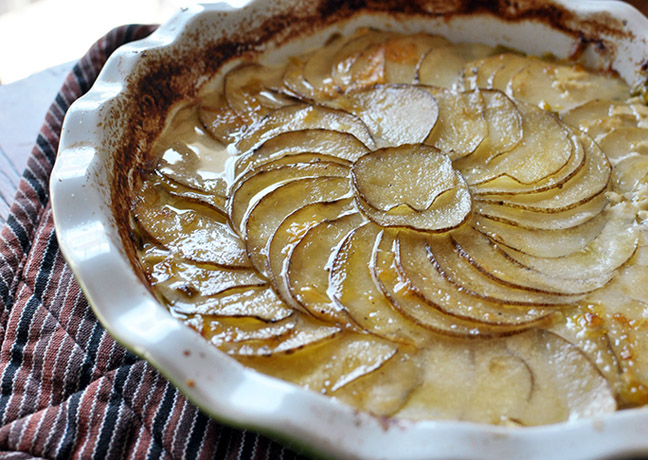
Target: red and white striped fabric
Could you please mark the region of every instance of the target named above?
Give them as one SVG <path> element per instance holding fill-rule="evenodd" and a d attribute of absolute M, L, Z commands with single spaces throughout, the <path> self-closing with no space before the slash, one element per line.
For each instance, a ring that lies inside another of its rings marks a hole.
<path fill-rule="evenodd" d="M 220 425 L 188 402 L 171 384 L 146 362 L 124 349 L 111 338 L 99 323 L 59 251 L 50 209 L 48 183 L 56 155 L 63 118 L 71 103 L 89 89 L 108 56 L 121 44 L 144 37 L 154 30 L 155 26 L 131 25 L 117 28 L 99 40 L 73 69 L 48 112 L 25 170 L 9 217 L 0 235 L 0 459 L 45 458 L 49 459 L 174 458 L 260 459 L 299 458 L 296 454 L 261 436 Z"/>

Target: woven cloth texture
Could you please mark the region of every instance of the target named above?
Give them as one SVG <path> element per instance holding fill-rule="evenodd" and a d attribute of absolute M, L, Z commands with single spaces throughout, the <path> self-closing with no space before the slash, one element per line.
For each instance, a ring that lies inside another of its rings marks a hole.
<path fill-rule="evenodd" d="M 149 364 L 117 344 L 99 323 L 59 250 L 50 207 L 48 183 L 58 147 L 63 118 L 71 103 L 88 91 L 109 55 L 120 45 L 149 35 L 156 27 L 149 25 L 129 25 L 114 29 L 99 40 L 75 66 L 48 111 L 25 170 L 8 219 L 0 235 L 0 459 L 44 458 L 51 459 L 157 459 L 161 458 L 180 459 L 299 459 L 297 454 L 257 434 L 220 425 L 187 401 L 184 396 Z"/>

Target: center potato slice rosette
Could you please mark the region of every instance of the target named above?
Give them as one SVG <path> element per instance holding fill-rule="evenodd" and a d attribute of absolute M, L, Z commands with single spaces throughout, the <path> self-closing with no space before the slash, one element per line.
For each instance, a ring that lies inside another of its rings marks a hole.
<path fill-rule="evenodd" d="M 271 65 L 248 61 L 232 66 L 201 100 L 184 109 L 155 147 L 162 157 L 157 169 L 145 179 L 141 197 L 133 202 L 133 219 L 138 235 L 140 259 L 155 294 L 181 319 L 226 353 L 253 369 L 331 396 L 378 415 L 411 419 L 449 419 L 509 425 L 537 425 L 590 416 L 648 402 L 648 359 L 636 357 L 645 347 L 636 326 L 648 296 L 632 288 L 645 271 L 645 192 L 648 188 L 647 109 L 629 96 L 628 89 L 616 76 L 592 72 L 571 62 L 556 62 L 471 43 L 454 44 L 444 38 L 424 33 L 408 34 L 364 28 L 347 35 L 334 34 L 321 46 Z M 209 175 L 210 155 L 218 156 L 223 168 Z M 616 299 L 628 304 L 627 313 Z"/>

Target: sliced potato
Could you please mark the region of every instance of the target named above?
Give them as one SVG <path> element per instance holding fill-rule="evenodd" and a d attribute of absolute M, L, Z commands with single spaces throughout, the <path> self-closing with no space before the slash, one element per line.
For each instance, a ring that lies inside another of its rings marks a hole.
<path fill-rule="evenodd" d="M 383 45 L 385 52 L 385 62 L 384 71 L 386 83 L 399 83 L 410 84 L 414 82 L 419 61 L 431 49 L 438 47 L 449 45 L 449 41 L 440 36 L 420 33 L 411 35 L 396 35 L 386 41 Z"/>
<path fill-rule="evenodd" d="M 381 231 L 380 227 L 368 222 L 349 233 L 336 252 L 330 266 L 328 295 L 336 302 L 343 306 L 358 325 L 369 332 L 400 343 L 407 343 L 420 346 L 431 338 L 430 332 L 412 321 L 404 317 L 383 294 L 376 285 L 370 268 L 374 246 Z"/>
<path fill-rule="evenodd" d="M 454 284 L 444 277 L 429 259 L 426 244 L 426 238 L 419 235 L 402 232 L 396 241 L 395 251 L 397 267 L 401 273 L 409 291 L 423 302 L 423 306 L 409 305 L 400 305 L 411 316 L 425 322 L 430 309 L 437 310 L 463 321 L 468 321 L 483 328 L 488 327 L 491 331 L 503 333 L 523 330 L 546 323 L 553 315 L 551 310 L 539 308 L 526 308 L 476 297 Z"/>
<path fill-rule="evenodd" d="M 359 212 L 345 215 L 333 220 L 325 221 L 311 227 L 291 250 L 284 275 L 290 294 L 301 306 L 303 310 L 320 319 L 348 325 L 354 323 L 349 320 L 348 313 L 337 303 L 333 301 L 329 295 L 329 260 L 332 256 L 334 249 L 349 233 L 366 221 Z"/>
<path fill-rule="evenodd" d="M 469 61 L 465 64 L 459 75 L 456 85 L 457 91 L 468 91 L 476 89 L 489 89 L 493 88 L 492 83 L 493 78 L 496 72 L 504 65 L 504 61 L 508 55 L 506 54 L 496 54 Z M 499 90 L 504 91 L 504 89 Z"/>
<path fill-rule="evenodd" d="M 324 176 L 299 179 L 285 183 L 265 195 L 253 205 L 245 216 L 242 224 L 244 241 L 250 261 L 257 270 L 267 276 L 268 242 L 283 220 L 295 210 L 312 203 L 333 201 L 349 196 L 349 182 L 346 178 Z"/>
<path fill-rule="evenodd" d="M 457 44 L 441 47 L 436 47 L 427 52 L 421 60 L 417 69 L 415 82 L 421 84 L 451 89 L 455 84 L 457 77 L 467 62 L 487 56 L 492 53 L 493 48 L 480 44 Z"/>
<path fill-rule="evenodd" d="M 615 166 L 612 177 L 614 189 L 622 193 L 630 193 L 640 189 L 648 183 L 648 156 L 637 156 L 628 157 L 621 161 Z"/>
<path fill-rule="evenodd" d="M 527 57 L 519 54 L 511 53 L 505 53 L 496 59 L 499 65 L 495 72 L 490 79 L 489 88 L 499 90 L 512 97 L 512 79 L 528 65 Z"/>
<path fill-rule="evenodd" d="M 573 108 L 561 114 L 562 120 L 566 123 L 577 128 L 586 133 L 596 140 L 605 135 L 617 129 L 627 127 L 637 127 L 637 116 L 635 111 L 625 103 L 601 99 L 597 99 Z"/>
<path fill-rule="evenodd" d="M 326 161 L 335 161 L 330 158 L 337 158 L 346 162 L 352 162 L 369 151 L 367 147 L 351 134 L 342 132 L 324 129 L 308 129 L 299 131 L 292 131 L 278 135 L 268 140 L 259 147 L 237 158 L 235 169 L 236 176 L 269 162 L 288 156 L 309 152 L 317 153 L 326 156 Z"/>
<path fill-rule="evenodd" d="M 198 114 L 200 122 L 205 131 L 209 133 L 214 139 L 224 145 L 228 145 L 236 142 L 247 128 L 245 121 L 230 107 L 222 94 L 218 93 L 218 95 L 204 101 L 199 105 Z"/>
<path fill-rule="evenodd" d="M 222 215 L 206 209 L 200 211 L 192 208 L 179 208 L 183 202 L 165 203 L 159 193 L 151 183 L 145 183 L 141 189 L 139 195 L 134 204 L 134 215 L 142 230 L 151 238 L 177 254 L 181 257 L 195 262 L 213 264 L 225 267 L 249 267 L 250 263 L 245 253 L 243 243 L 231 230 Z"/>
<path fill-rule="evenodd" d="M 283 82 L 288 91 L 305 102 L 315 100 L 315 89 L 306 81 L 303 73 L 304 67 L 310 55 L 299 57 L 291 57 L 286 66 L 283 76 Z"/>
<path fill-rule="evenodd" d="M 310 228 L 319 223 L 328 220 L 333 220 L 355 210 L 352 197 L 335 201 L 312 203 L 294 211 L 283 220 L 271 238 L 268 244 L 267 270 L 274 287 L 280 297 L 287 303 L 297 308 L 301 308 L 290 293 L 285 274 L 288 268 L 288 262 L 292 249 L 300 240 Z"/>
<path fill-rule="evenodd" d="M 335 107 L 357 115 L 367 125 L 378 145 L 397 146 L 423 142 L 437 122 L 438 110 L 437 100 L 425 89 L 407 85 L 378 85 L 361 91 L 349 93 L 328 103 Z"/>
<path fill-rule="evenodd" d="M 480 91 L 463 92 L 458 94 L 439 88 L 427 88 L 427 90 L 431 92 L 438 103 L 439 116 L 438 120 L 425 140 L 425 144 L 432 145 L 448 155 L 453 161 L 473 153 L 488 135 L 488 124 L 485 117 L 485 103 Z"/>
<path fill-rule="evenodd" d="M 372 136 L 365 124 L 357 117 L 344 111 L 334 109 L 321 106 L 297 104 L 279 109 L 269 113 L 266 117 L 251 126 L 244 137 L 235 145 L 238 152 L 244 153 L 259 146 L 269 139 L 285 132 L 307 129 L 328 129 L 336 131 L 347 132 L 353 135 L 370 148 L 375 144 Z"/>
<path fill-rule="evenodd" d="M 352 40 L 354 36 L 349 36 L 333 35 L 323 47 L 317 49 L 306 61 L 303 68 L 303 72 L 304 78 L 313 89 L 313 95 L 315 99 L 320 101 L 329 99 L 338 95 L 340 90 L 331 76 L 334 60 L 340 49 Z"/>
<path fill-rule="evenodd" d="M 163 188 L 171 197 L 191 203 L 194 202 L 200 205 L 206 206 L 226 217 L 226 193 L 221 194 L 209 193 L 189 187 L 178 182 L 164 174 L 160 173 L 154 177 L 149 175 L 149 179 L 153 183 Z M 222 191 L 226 192 L 226 188 Z"/>
<path fill-rule="evenodd" d="M 392 37 L 391 33 L 370 29 L 359 29 L 344 46 L 339 49 L 334 58 L 331 69 L 331 78 L 341 93 L 350 89 L 357 90 L 378 84 L 385 83 L 384 69 L 385 65 L 385 49 L 380 45 Z"/>
<path fill-rule="evenodd" d="M 616 129 L 600 138 L 599 143 L 601 149 L 612 163 L 616 165 L 620 161 L 624 159 L 629 155 L 637 154 L 648 156 L 648 129 L 636 127 L 623 127 Z"/>

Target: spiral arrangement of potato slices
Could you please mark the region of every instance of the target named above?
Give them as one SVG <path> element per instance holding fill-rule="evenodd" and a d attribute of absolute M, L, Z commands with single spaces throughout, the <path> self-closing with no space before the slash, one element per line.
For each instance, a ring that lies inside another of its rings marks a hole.
<path fill-rule="evenodd" d="M 140 193 L 133 201 L 133 226 L 139 238 L 140 260 L 153 290 L 170 311 L 238 361 L 257 370 L 332 396 L 377 415 L 416 419 L 455 419 L 498 424 L 539 425 L 594 415 L 648 403 L 648 339 L 646 329 L 648 257 L 644 227 L 648 203 L 648 108 L 630 96 L 628 87 L 617 77 L 589 71 L 578 65 L 505 52 L 479 44 L 454 44 L 439 36 L 360 29 L 348 36 L 333 35 L 324 46 L 275 66 L 246 61 L 225 73 L 221 87 L 180 110 L 152 153 L 161 157 L 156 169 L 145 176 Z"/>

